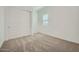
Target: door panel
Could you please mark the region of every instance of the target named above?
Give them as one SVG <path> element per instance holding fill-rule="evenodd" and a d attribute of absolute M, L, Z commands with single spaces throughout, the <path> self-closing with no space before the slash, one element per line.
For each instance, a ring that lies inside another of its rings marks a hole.
<path fill-rule="evenodd" d="M 31 18 L 30 20 L 31 17 L 30 12 L 17 9 L 13 8 L 9 8 L 9 10 L 8 8 L 6 13 L 7 15 L 6 20 L 7 18 L 7 38 L 10 39 L 23 36 L 30 35 L 31 33 Z"/>

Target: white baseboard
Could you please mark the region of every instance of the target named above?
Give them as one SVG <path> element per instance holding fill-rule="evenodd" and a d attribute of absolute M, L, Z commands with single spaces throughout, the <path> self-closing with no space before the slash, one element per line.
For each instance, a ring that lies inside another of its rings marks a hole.
<path fill-rule="evenodd" d="M 64 38 L 56 35 L 43 32 L 41 32 L 39 33 L 43 33 L 50 36 L 62 39 L 64 39 Z"/>
<path fill-rule="evenodd" d="M 52 34 L 47 33 L 43 32 L 39 32 L 42 33 L 47 34 L 47 35 L 58 38 L 64 40 L 75 43 L 79 44 L 79 41 L 75 41 L 73 40 L 67 39 L 63 37 Z"/>
<path fill-rule="evenodd" d="M 6 41 L 8 40 L 17 38 L 25 36 L 31 35 L 33 34 L 26 34 L 22 35 L 18 35 L 13 37 L 9 37 Z"/>
<path fill-rule="evenodd" d="M 0 42 L 0 49 L 2 47 L 4 40 Z"/>

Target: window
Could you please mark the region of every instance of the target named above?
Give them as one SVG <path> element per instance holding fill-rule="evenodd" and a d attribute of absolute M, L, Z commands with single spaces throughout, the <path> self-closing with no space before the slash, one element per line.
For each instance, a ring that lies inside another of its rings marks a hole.
<path fill-rule="evenodd" d="M 48 14 L 44 14 L 43 17 L 43 24 L 46 25 L 48 24 Z"/>

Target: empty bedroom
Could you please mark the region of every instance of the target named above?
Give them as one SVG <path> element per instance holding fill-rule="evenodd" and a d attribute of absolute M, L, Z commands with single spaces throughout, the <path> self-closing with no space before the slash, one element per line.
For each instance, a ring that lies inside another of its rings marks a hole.
<path fill-rule="evenodd" d="M 79 52 L 79 6 L 0 6 L 0 52 Z"/>

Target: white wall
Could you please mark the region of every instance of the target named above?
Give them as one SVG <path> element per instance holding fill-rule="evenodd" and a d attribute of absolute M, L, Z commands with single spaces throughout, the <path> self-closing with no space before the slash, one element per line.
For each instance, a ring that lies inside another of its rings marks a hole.
<path fill-rule="evenodd" d="M 14 7 L 7 7 L 5 11 L 6 15 L 6 35 L 7 35 L 6 37 L 7 39 L 11 39 L 23 36 L 30 35 L 31 33 L 31 18 L 30 20 L 31 16 L 31 13 L 27 11 L 22 10 Z"/>
<path fill-rule="evenodd" d="M 35 33 L 39 32 L 38 31 L 38 17 L 37 19 L 38 15 L 37 17 L 37 11 L 34 9 L 33 8 L 32 15 L 32 34 Z"/>
<path fill-rule="evenodd" d="M 39 31 L 50 35 L 64 39 L 70 41 L 74 42 L 79 43 L 79 7 L 71 7 L 73 6 L 69 7 L 63 7 L 65 6 L 61 7 L 57 7 L 53 6 L 55 7 L 46 7 L 38 11 L 38 14 L 39 18 L 38 16 L 39 21 L 39 25 L 38 28 L 39 26 Z M 48 17 L 49 17 L 48 21 L 48 25 L 46 26 L 45 27 L 42 23 L 44 22 L 42 22 L 42 18 L 43 14 L 45 14 L 48 13 Z"/>
<path fill-rule="evenodd" d="M 39 32 L 38 31 L 38 15 L 37 11 L 43 8 L 43 6 L 34 6 L 32 10 L 32 34 L 35 33 Z"/>
<path fill-rule="evenodd" d="M 4 7 L 0 7 L 0 48 L 2 44 L 5 39 L 5 34 L 4 27 L 5 23 L 4 16 Z"/>

